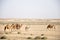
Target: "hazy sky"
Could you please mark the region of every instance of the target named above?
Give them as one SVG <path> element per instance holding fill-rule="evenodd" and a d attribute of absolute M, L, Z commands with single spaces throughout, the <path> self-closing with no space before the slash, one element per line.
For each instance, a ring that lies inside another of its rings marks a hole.
<path fill-rule="evenodd" d="M 48 18 L 60 18 L 60 12 L 59 8 L 60 4 L 59 3 L 60 1 L 58 0 L 0 0 L 0 11 L 1 9 L 0 14 L 0 18 L 45 18 L 43 19 Z"/>

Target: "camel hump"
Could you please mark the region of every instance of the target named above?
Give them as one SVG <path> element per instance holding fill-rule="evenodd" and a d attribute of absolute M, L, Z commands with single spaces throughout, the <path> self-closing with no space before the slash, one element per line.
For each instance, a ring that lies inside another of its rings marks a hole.
<path fill-rule="evenodd" d="M 52 25 L 50 24 L 46 27 L 50 27 Z"/>

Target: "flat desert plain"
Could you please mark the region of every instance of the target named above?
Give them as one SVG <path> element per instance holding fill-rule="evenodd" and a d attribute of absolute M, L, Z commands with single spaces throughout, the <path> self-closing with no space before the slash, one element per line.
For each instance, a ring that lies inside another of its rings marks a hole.
<path fill-rule="evenodd" d="M 60 19 L 0 19 L 0 40 L 60 40 Z M 12 24 L 19 24 L 20 25 L 22 24 L 22 26 L 19 29 L 17 29 L 16 28 L 14 29 L 14 28 L 10 28 Z M 50 25 L 54 25 L 51 28 L 47 28 L 50 23 Z M 6 28 L 5 30 L 4 29 L 6 27 L 6 25 L 8 25 L 8 27 L 9 27 L 8 29 Z M 42 36 L 47 38 L 46 39 L 42 38 Z M 39 37 L 39 38 L 35 39 L 35 37 Z M 27 28 L 26 27 L 27 27 Z M 54 28 L 55 27 L 55 28 Z M 10 29 L 9 28 L 10 28 Z M 12 30 L 11 30 L 12 29 Z M 5 38 L 4 37 L 5 37 Z M 39 39 L 40 38 L 40 39 Z"/>

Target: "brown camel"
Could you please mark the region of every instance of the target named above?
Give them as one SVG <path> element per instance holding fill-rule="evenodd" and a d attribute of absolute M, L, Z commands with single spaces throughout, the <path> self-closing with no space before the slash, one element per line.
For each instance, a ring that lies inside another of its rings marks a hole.
<path fill-rule="evenodd" d="M 47 26 L 47 29 L 50 29 L 54 28 L 55 30 L 55 26 L 50 24 Z"/>
<path fill-rule="evenodd" d="M 11 27 L 13 29 L 20 29 L 22 26 L 22 24 L 12 24 Z"/>

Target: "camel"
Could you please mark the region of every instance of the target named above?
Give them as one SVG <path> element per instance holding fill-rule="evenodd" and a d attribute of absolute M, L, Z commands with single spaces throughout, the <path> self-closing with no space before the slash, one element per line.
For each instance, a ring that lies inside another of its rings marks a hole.
<path fill-rule="evenodd" d="M 16 29 L 20 29 L 21 28 L 23 24 L 18 25 L 20 24 L 16 24 Z"/>
<path fill-rule="evenodd" d="M 26 26 L 25 29 L 25 31 L 29 31 L 27 30 L 31 27 Z"/>
<path fill-rule="evenodd" d="M 4 28 L 4 32 L 7 30 L 11 30 L 11 28 L 9 24 L 7 24 Z"/>
<path fill-rule="evenodd" d="M 54 28 L 55 30 L 55 26 L 50 24 L 47 26 L 47 29 L 50 29 Z"/>
<path fill-rule="evenodd" d="M 13 30 L 17 29 L 17 30 L 21 28 L 22 26 L 22 24 L 10 24 L 12 25 L 7 24 L 4 28 L 4 32 L 5 31 L 8 29 L 12 31 Z"/>
<path fill-rule="evenodd" d="M 22 26 L 22 24 L 12 24 L 11 27 L 11 31 L 13 28 L 13 30 L 17 29 L 17 30 L 21 28 Z"/>

